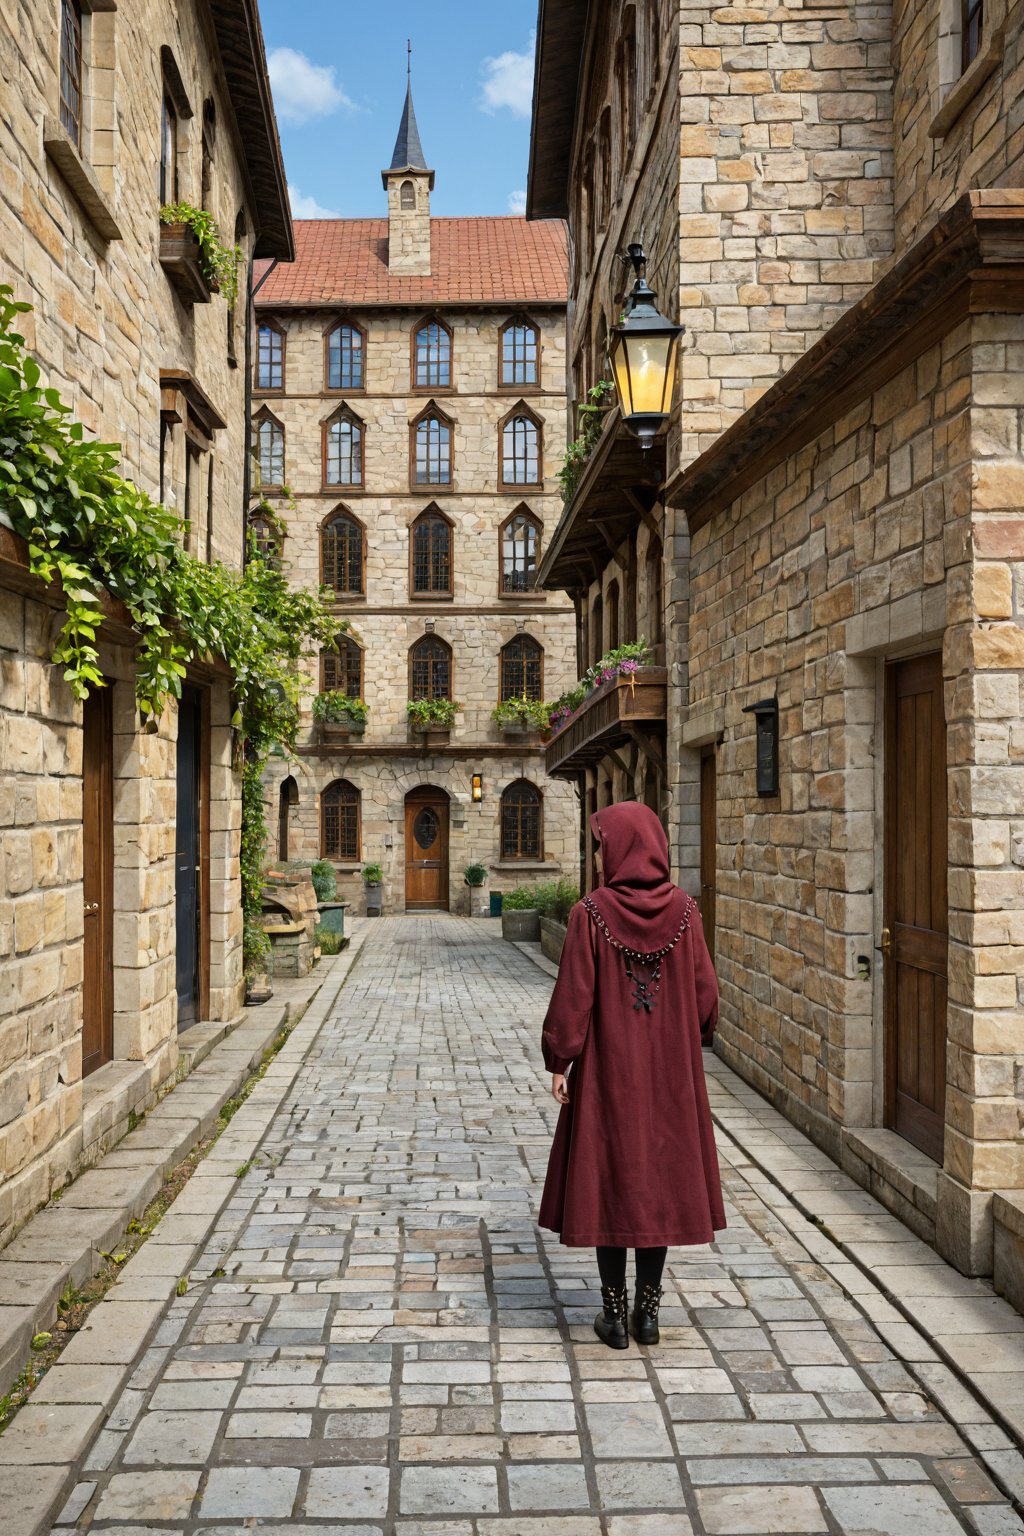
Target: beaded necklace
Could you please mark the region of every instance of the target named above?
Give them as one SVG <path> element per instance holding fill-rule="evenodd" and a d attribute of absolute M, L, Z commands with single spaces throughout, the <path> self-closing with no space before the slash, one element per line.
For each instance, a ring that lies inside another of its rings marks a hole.
<path fill-rule="evenodd" d="M 660 988 L 662 961 L 674 948 L 688 927 L 696 904 L 688 896 L 678 930 L 670 943 L 657 951 L 646 953 L 635 951 L 619 943 L 612 935 L 604 918 L 590 897 L 583 897 L 583 904 L 593 922 L 611 946 L 622 953 L 627 977 L 634 987 L 634 1010 L 651 1014 Z M 648 972 L 646 976 L 638 975 L 637 971 Z"/>

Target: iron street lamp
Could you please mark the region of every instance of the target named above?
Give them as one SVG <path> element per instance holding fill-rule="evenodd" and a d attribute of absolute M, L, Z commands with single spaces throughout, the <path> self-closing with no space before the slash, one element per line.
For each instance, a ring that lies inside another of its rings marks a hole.
<path fill-rule="evenodd" d="M 633 264 L 635 280 L 620 323 L 613 328 L 610 352 L 614 381 L 624 425 L 638 438 L 642 449 L 649 449 L 658 435 L 667 427 L 671 408 L 679 340 L 685 328 L 672 323 L 658 311 L 655 301 L 656 296 L 646 282 L 646 257 L 642 244 L 635 243 L 628 246 L 626 259 Z"/>

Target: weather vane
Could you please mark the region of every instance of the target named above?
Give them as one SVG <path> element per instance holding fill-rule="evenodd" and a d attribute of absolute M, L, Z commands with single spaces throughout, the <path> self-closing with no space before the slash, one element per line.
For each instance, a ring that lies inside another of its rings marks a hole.
<path fill-rule="evenodd" d="M 407 78 L 411 83 L 411 38 L 407 38 Z"/>

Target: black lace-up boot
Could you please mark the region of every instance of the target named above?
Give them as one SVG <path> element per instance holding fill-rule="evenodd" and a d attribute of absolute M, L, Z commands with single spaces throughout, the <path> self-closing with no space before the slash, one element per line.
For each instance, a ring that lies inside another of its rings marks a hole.
<path fill-rule="evenodd" d="M 634 1336 L 639 1344 L 656 1345 L 660 1339 L 658 1316 L 663 1291 L 660 1286 L 643 1285 L 637 1294 L 631 1319 Z"/>
<path fill-rule="evenodd" d="M 611 1349 L 627 1349 L 629 1341 L 627 1323 L 628 1301 L 626 1284 L 615 1286 L 601 1286 L 603 1309 L 595 1318 L 594 1329 L 601 1341 Z"/>

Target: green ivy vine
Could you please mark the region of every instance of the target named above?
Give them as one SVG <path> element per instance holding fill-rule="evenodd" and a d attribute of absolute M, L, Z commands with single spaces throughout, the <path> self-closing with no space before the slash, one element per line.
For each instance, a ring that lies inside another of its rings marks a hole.
<path fill-rule="evenodd" d="M 179 697 L 191 661 L 218 657 L 230 667 L 236 708 L 233 720 L 242 757 L 242 903 L 245 926 L 244 954 L 247 970 L 260 959 L 265 939 L 259 926 L 262 861 L 266 840 L 261 780 L 272 745 L 294 746 L 299 718 L 299 660 L 308 646 L 330 646 L 347 626 L 328 610 L 320 593 L 292 591 L 275 563 L 262 559 L 251 538 L 247 566 L 241 574 L 218 562 L 207 565 L 184 551 L 182 521 L 118 472 L 120 446 L 87 439 L 56 389 L 40 387 L 41 372 L 13 325 L 32 306 L 14 300 L 10 285 L 0 285 L 0 522 L 26 540 L 30 573 L 63 592 L 64 614 L 53 656 L 75 698 L 82 700 L 104 683 L 97 644 L 107 593 L 125 604 L 136 632 L 136 695 L 144 727 L 152 731 L 168 700 Z"/>
<path fill-rule="evenodd" d="M 207 211 L 183 202 L 161 206 L 159 219 L 163 225 L 178 223 L 186 225 L 194 235 L 199 248 L 199 263 L 204 279 L 211 289 L 220 293 L 230 308 L 234 307 L 238 294 L 238 267 L 243 258 L 239 245 L 227 246 L 222 242 L 218 224 Z"/>

